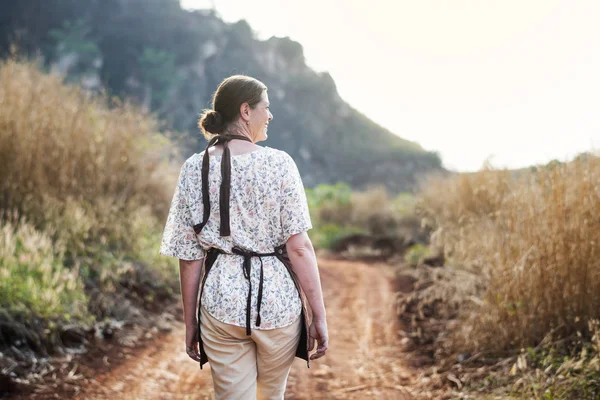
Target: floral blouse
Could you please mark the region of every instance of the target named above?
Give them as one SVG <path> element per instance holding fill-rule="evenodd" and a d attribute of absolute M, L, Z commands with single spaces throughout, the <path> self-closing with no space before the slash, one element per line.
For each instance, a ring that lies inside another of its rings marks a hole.
<path fill-rule="evenodd" d="M 239 155 L 231 155 L 231 175 L 230 216 L 231 236 L 223 237 L 219 235 L 220 210 L 219 205 L 219 189 L 221 181 L 220 163 L 222 155 L 211 155 L 209 172 L 210 216 L 207 223 L 199 234 L 194 233 L 193 225 L 202 222 L 203 208 L 201 184 L 201 168 L 204 152 L 193 155 L 183 164 L 170 208 L 160 248 L 160 254 L 186 260 L 196 260 L 204 258 L 207 248 L 218 247 L 230 253 L 234 246 L 257 252 L 273 252 L 275 247 L 287 242 L 289 236 L 312 229 L 306 195 L 298 169 L 292 157 L 286 152 L 265 146 L 253 152 Z M 222 322 L 242 327 L 246 326 L 246 303 L 248 291 L 248 282 L 243 273 L 243 257 L 235 254 L 219 254 L 206 280 L 201 304 L 213 317 Z M 285 266 L 274 256 L 262 256 L 264 279 L 261 309 L 261 326 L 256 328 L 257 298 L 257 289 L 252 290 L 251 317 L 252 329 L 273 329 L 289 325 L 299 317 L 301 312 L 301 302 L 296 288 Z M 258 288 L 260 275 L 260 258 L 252 257 L 251 279 L 253 288 Z"/>

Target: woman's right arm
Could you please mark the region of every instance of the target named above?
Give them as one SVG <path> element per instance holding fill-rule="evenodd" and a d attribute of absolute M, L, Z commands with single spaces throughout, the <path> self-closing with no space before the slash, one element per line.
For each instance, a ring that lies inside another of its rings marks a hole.
<path fill-rule="evenodd" d="M 319 273 L 314 249 L 311 241 L 306 231 L 291 236 L 286 243 L 286 247 L 288 255 L 312 310 L 313 314 L 313 318 L 326 320 L 326 313 L 324 305 Z"/>
<path fill-rule="evenodd" d="M 180 277 L 181 291 L 185 325 L 186 329 L 186 353 L 194 360 L 200 362 L 200 354 L 198 332 L 198 325 L 197 314 L 199 286 L 202 274 L 203 264 L 203 259 L 190 261 L 181 259 L 179 260 L 180 272 Z"/>
<path fill-rule="evenodd" d="M 284 152 L 284 162 L 281 168 L 283 172 L 281 176 L 281 214 L 282 234 L 286 240 L 286 249 L 296 276 L 313 312 L 313 319 L 309 329 L 309 351 L 313 349 L 315 339 L 318 343 L 317 352 L 309 356 L 311 360 L 322 357 L 326 352 L 328 345 L 328 335 L 325 310 L 319 274 L 315 252 L 307 232 L 312 226 L 307 198 L 298 168 L 291 156 Z"/>
<path fill-rule="evenodd" d="M 313 314 L 313 320 L 309 332 L 310 336 L 309 341 L 309 351 L 314 347 L 314 340 L 316 339 L 318 343 L 317 351 L 309 358 L 312 360 L 322 357 L 325 353 L 328 347 L 328 335 L 326 319 L 326 312 L 324 304 L 320 279 L 314 247 L 306 231 L 291 236 L 286 243 L 286 249 L 295 272 L 297 276 L 302 289 L 306 296 Z"/>

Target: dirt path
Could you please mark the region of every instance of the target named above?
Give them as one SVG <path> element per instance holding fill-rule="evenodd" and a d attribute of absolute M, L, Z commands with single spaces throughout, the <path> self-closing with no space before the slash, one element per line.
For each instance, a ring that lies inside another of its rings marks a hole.
<path fill-rule="evenodd" d="M 319 265 L 327 310 L 330 336 L 330 348 L 326 357 L 312 362 L 310 370 L 302 360 L 296 359 L 288 380 L 286 399 L 336 399 L 340 398 L 412 399 L 406 387 L 413 379 L 412 372 L 402 365 L 402 354 L 398 346 L 396 318 L 393 301 L 394 295 L 390 285 L 392 268 L 382 265 L 372 265 L 356 262 L 320 260 Z M 200 370 L 197 364 L 188 359 L 183 351 L 184 327 L 179 323 L 171 333 L 140 352 L 136 358 L 129 359 L 108 373 L 95 377 L 75 399 L 214 399 L 210 368 Z"/>

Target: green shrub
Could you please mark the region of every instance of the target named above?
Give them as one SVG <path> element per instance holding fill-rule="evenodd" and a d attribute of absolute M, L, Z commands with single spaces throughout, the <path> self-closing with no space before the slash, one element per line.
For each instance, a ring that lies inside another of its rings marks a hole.
<path fill-rule="evenodd" d="M 315 232 L 311 234 L 311 239 L 314 243 L 315 247 L 320 248 L 324 248 L 328 249 L 332 247 L 338 241 L 346 236 L 357 233 L 364 233 L 364 231 L 358 228 L 354 227 L 345 227 L 333 224 L 327 224 L 322 226 Z"/>
<path fill-rule="evenodd" d="M 43 318 L 64 320 L 79 319 L 87 319 L 87 299 L 84 293 L 83 285 L 78 275 L 79 267 L 66 268 L 63 264 L 64 247 L 55 246 L 47 234 L 34 229 L 30 224 L 23 223 L 17 226 L 6 224 L 0 228 L 0 307 L 8 310 L 13 313 L 39 316 Z"/>
<path fill-rule="evenodd" d="M 426 257 L 430 254 L 430 250 L 428 247 L 421 244 L 412 245 L 408 250 L 405 255 L 405 261 L 409 264 L 415 266 L 419 265 L 424 259 Z"/>
<path fill-rule="evenodd" d="M 395 238 L 399 241 L 406 242 L 410 240 L 422 241 L 420 222 L 414 215 L 415 199 L 410 193 L 402 193 L 392 198 L 384 187 L 378 187 L 360 192 L 353 192 L 347 184 L 339 183 L 334 185 L 321 184 L 314 188 L 306 190 L 314 230 L 310 233 L 317 247 L 329 248 L 337 241 L 345 236 L 357 233 L 380 237 Z"/>

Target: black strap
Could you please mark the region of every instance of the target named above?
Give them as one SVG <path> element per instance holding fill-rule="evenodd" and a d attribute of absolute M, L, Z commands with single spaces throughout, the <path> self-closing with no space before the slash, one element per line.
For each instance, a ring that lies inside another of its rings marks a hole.
<path fill-rule="evenodd" d="M 201 175 L 202 175 L 203 214 L 203 221 L 193 227 L 196 234 L 199 234 L 208 221 L 210 214 L 209 181 L 209 148 L 217 144 L 223 144 L 223 154 L 221 162 L 221 173 L 222 177 L 219 202 L 220 208 L 220 236 L 230 236 L 230 217 L 229 208 L 231 177 L 231 164 L 230 151 L 228 147 L 228 142 L 233 139 L 239 139 L 251 142 L 253 141 L 246 136 L 233 134 L 219 134 L 212 138 L 206 147 L 203 158 Z"/>
<path fill-rule="evenodd" d="M 251 310 L 252 288 L 251 277 L 251 257 L 259 257 L 261 263 L 260 272 L 260 276 L 257 300 L 257 311 L 256 326 L 261 326 L 261 320 L 260 311 L 262 302 L 264 277 L 262 256 L 277 256 L 278 252 L 264 253 L 259 253 L 252 251 L 242 249 L 238 247 L 232 247 L 232 253 L 235 254 L 244 256 L 243 265 L 243 269 L 244 277 L 249 281 L 249 288 L 246 307 L 246 334 L 251 336 L 251 324 L 250 320 Z M 225 254 L 229 254 L 222 250 L 215 248 L 218 253 Z M 279 250 L 281 255 L 282 250 Z"/>

